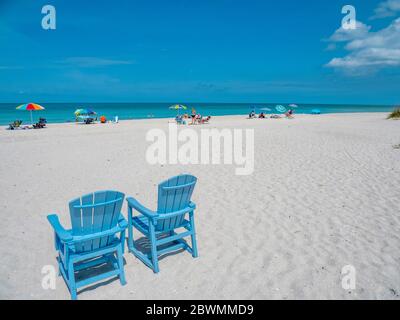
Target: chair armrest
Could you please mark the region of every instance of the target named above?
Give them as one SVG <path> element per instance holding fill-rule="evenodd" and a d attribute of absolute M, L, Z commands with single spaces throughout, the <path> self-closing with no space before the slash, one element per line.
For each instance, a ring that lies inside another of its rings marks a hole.
<path fill-rule="evenodd" d="M 126 220 L 122 214 L 121 213 L 118 220 L 118 224 L 121 229 L 126 229 L 128 225 L 128 224 Z"/>
<path fill-rule="evenodd" d="M 73 238 L 71 234 L 71 233 L 64 229 L 62 225 L 60 224 L 58 216 L 55 214 L 50 214 L 52 215 L 48 215 L 47 218 L 49 222 L 53 228 L 55 232 L 60 239 L 61 241 L 66 242 L 71 241 Z"/>
<path fill-rule="evenodd" d="M 154 222 L 157 217 L 158 217 L 158 213 L 155 212 L 149 209 L 148 209 L 141 204 L 135 199 L 132 197 L 130 197 L 126 199 L 128 203 L 128 206 L 135 209 L 136 210 L 140 213 L 153 220 Z"/>
<path fill-rule="evenodd" d="M 196 204 L 191 201 L 190 200 L 189 207 L 194 210 L 195 208 L 196 210 Z"/>
<path fill-rule="evenodd" d="M 190 203 L 192 204 L 188 206 L 187 207 L 180 210 L 166 213 L 164 213 L 158 217 L 159 220 L 163 220 L 168 219 L 188 213 L 191 214 L 193 214 L 193 210 L 197 207 L 196 206 L 194 203 Z"/>

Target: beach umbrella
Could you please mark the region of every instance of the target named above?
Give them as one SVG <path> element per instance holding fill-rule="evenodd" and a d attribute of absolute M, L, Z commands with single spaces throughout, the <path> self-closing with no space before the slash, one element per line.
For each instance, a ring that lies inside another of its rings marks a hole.
<path fill-rule="evenodd" d="M 44 110 L 46 109 L 42 106 L 34 103 L 26 103 L 28 104 L 23 104 L 19 106 L 15 109 L 20 110 L 30 111 L 31 123 L 32 124 L 33 124 L 33 120 L 32 111 L 37 111 Z"/>
<path fill-rule="evenodd" d="M 287 112 L 286 111 L 286 108 L 285 107 L 281 105 L 277 105 L 275 108 L 278 112 L 283 113 Z"/>
<path fill-rule="evenodd" d="M 93 117 L 89 115 L 78 115 L 77 118 L 79 120 L 84 121 L 88 119 L 93 119 Z"/>
<path fill-rule="evenodd" d="M 75 116 L 79 117 L 77 116 L 81 115 L 86 114 L 87 110 L 82 108 L 78 109 L 74 112 Z"/>
<path fill-rule="evenodd" d="M 170 105 L 169 109 L 177 110 L 178 112 L 178 116 L 181 109 L 186 110 L 187 108 L 186 106 L 178 104 L 176 104 L 171 106 Z"/>
<path fill-rule="evenodd" d="M 80 116 L 81 115 L 94 115 L 97 113 L 93 111 L 94 110 L 84 108 L 81 108 L 77 109 L 74 113 L 76 117 Z"/>

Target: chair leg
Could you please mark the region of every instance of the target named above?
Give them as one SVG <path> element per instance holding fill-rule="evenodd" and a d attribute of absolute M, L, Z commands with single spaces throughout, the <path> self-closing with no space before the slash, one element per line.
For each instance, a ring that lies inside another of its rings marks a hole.
<path fill-rule="evenodd" d="M 169 233 L 169 237 L 175 236 L 176 234 L 175 230 L 171 230 Z M 173 243 L 178 243 L 179 241 L 180 240 L 177 240 L 173 241 Z"/>
<path fill-rule="evenodd" d="M 194 215 L 193 211 L 189 213 L 191 229 L 192 233 L 191 235 L 192 251 L 192 256 L 193 258 L 197 258 L 198 256 L 197 244 L 196 237 L 196 232 L 195 228 Z"/>
<path fill-rule="evenodd" d="M 61 269 L 60 263 L 63 263 L 61 262 L 61 258 L 60 253 L 58 257 L 57 256 L 58 268 L 58 275 L 60 278 L 61 274 L 62 276 Z"/>
<path fill-rule="evenodd" d="M 121 244 L 121 246 L 117 248 L 118 263 L 120 274 L 119 276 L 121 285 L 125 285 L 126 283 L 125 275 L 124 271 L 123 258 L 123 247 L 122 249 L 123 244 Z"/>
<path fill-rule="evenodd" d="M 150 235 L 151 249 L 152 263 L 153 267 L 153 271 L 154 273 L 158 273 L 159 272 L 158 259 L 156 242 L 156 238 L 155 233 L 154 226 L 151 222 L 150 225 Z"/>
<path fill-rule="evenodd" d="M 68 265 L 68 280 L 69 288 L 72 300 L 76 300 L 77 298 L 77 292 L 75 280 L 74 269 L 73 263 L 71 260 Z"/>
<path fill-rule="evenodd" d="M 122 254 L 126 253 L 125 252 L 125 240 L 126 242 L 125 230 L 121 232 L 121 240 Z"/>
<path fill-rule="evenodd" d="M 128 249 L 131 253 L 132 252 L 134 245 L 133 232 L 132 215 L 132 208 L 130 207 L 128 207 Z"/>

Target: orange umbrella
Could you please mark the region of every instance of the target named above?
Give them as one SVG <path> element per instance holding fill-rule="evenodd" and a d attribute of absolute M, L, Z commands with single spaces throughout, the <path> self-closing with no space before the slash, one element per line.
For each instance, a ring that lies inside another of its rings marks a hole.
<path fill-rule="evenodd" d="M 28 103 L 26 104 L 21 105 L 16 108 L 18 110 L 26 110 L 30 111 L 31 120 L 31 124 L 33 124 L 32 110 L 33 111 L 38 111 L 46 109 L 40 105 L 33 103 Z"/>

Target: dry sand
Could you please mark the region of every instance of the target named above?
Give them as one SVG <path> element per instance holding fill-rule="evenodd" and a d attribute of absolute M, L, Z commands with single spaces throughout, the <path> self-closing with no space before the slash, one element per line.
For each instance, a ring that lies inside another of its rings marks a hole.
<path fill-rule="evenodd" d="M 240 116 L 214 118 L 208 128 L 255 128 L 255 173 L 250 176 L 235 176 L 235 166 L 225 165 L 162 165 L 151 166 L 146 162 L 145 153 L 149 143 L 145 139 L 146 132 L 153 128 L 167 129 L 167 119 L 123 121 L 119 124 L 94 125 L 54 124 L 43 130 L 0 131 L 0 208 L 1 212 L 0 237 L 0 299 L 70 299 L 69 293 L 61 277 L 56 280 L 56 290 L 44 290 L 41 285 L 43 265 L 56 265 L 52 230 L 46 219 L 47 214 L 57 212 L 64 226 L 69 227 L 68 200 L 96 190 L 114 189 L 136 197 L 151 209 L 156 207 L 156 185 L 166 178 L 181 173 L 191 173 L 199 178 L 192 200 L 198 204 L 196 216 L 199 259 L 194 259 L 186 252 L 168 256 L 160 262 L 160 273 L 156 275 L 131 254 L 125 252 L 127 285 L 122 287 L 117 279 L 85 290 L 78 295 L 79 299 L 373 299 L 400 299 L 400 151 L 392 146 L 400 143 L 400 121 L 385 121 L 385 114 L 337 114 L 317 116 L 299 115 L 293 120 L 246 120 Z M 356 290 L 343 290 L 341 268 L 348 264 L 356 266 Z M 126 204 L 122 210 L 126 217 Z"/>

